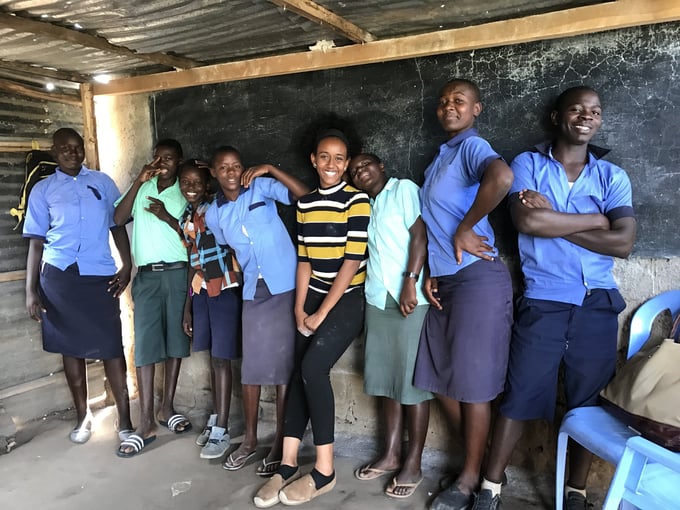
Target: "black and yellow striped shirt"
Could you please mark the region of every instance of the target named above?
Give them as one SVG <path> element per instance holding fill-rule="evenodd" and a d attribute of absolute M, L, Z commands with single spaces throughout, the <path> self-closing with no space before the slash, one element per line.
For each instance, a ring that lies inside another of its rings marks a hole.
<path fill-rule="evenodd" d="M 366 275 L 367 251 L 367 231 L 370 215 L 370 205 L 368 195 L 345 183 L 341 183 L 331 188 L 316 190 L 298 200 L 297 209 L 298 257 L 299 262 L 307 262 L 311 264 L 312 273 L 309 286 L 318 292 L 327 293 L 330 289 L 333 282 L 345 259 L 361 260 L 360 266 L 346 292 L 363 285 Z"/>

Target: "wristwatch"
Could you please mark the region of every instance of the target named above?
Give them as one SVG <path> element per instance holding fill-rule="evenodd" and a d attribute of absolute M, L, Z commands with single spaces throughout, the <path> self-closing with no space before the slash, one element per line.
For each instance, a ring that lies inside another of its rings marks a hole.
<path fill-rule="evenodd" d="M 415 280 L 416 281 L 418 281 L 419 277 L 419 275 L 418 273 L 410 272 L 405 272 L 401 275 L 404 277 L 411 278 Z"/>

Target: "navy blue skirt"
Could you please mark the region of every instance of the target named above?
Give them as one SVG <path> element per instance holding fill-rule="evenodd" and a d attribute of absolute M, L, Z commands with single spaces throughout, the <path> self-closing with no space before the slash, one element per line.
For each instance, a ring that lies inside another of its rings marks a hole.
<path fill-rule="evenodd" d="M 75 264 L 63 270 L 43 262 L 40 274 L 40 294 L 46 312 L 41 313 L 43 347 L 45 351 L 82 359 L 113 359 L 123 356 L 119 300 L 108 291 L 111 276 L 81 276 Z"/>
<path fill-rule="evenodd" d="M 496 258 L 493 262 L 482 260 L 475 262 L 453 275 L 438 278 L 438 287 L 442 310 L 430 306 L 424 322 L 419 344 L 414 377 L 414 384 L 417 388 L 444 395 L 461 402 L 476 403 L 492 401 L 503 389 L 506 375 L 512 320 L 512 282 L 506 266 Z"/>

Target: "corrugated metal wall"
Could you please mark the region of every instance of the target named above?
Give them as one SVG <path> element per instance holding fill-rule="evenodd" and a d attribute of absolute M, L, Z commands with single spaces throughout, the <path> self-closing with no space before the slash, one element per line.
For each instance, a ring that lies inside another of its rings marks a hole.
<path fill-rule="evenodd" d="M 0 273 L 15 270 L 24 269 L 27 249 L 27 244 L 18 230 L 14 230 L 16 220 L 9 214 L 9 210 L 18 204 L 20 190 L 24 180 L 26 152 L 4 152 L 3 144 L 12 142 L 23 143 L 29 146 L 32 141 L 36 141 L 42 149 L 48 150 L 51 133 L 61 127 L 72 127 L 82 133 L 82 113 L 80 108 L 65 104 L 0 93 Z"/>
<path fill-rule="evenodd" d="M 4 409 L 19 423 L 58 409 L 63 409 L 72 405 L 69 394 L 65 387 L 60 356 L 43 352 L 39 325 L 28 317 L 25 306 L 25 281 L 12 274 L 13 280 L 0 283 L 0 294 L 3 298 L 0 310 L 0 409 Z M 20 230 L 14 230 L 17 221 L 10 215 L 9 210 L 18 204 L 20 190 L 24 180 L 26 151 L 9 150 L 9 145 L 30 147 L 32 141 L 36 141 L 41 149 L 49 150 L 51 132 L 59 128 L 70 126 L 82 132 L 82 113 L 80 107 L 4 93 L 0 93 L 0 279 L 9 272 L 25 269 L 27 246 Z"/>

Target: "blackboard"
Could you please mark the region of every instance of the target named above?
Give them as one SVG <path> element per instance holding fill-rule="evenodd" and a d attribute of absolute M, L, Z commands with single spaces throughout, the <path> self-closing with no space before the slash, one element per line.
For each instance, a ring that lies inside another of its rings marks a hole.
<path fill-rule="evenodd" d="M 440 86 L 452 77 L 465 77 L 476 81 L 482 90 L 484 109 L 476 126 L 506 160 L 546 138 L 545 118 L 556 95 L 569 86 L 585 83 L 599 90 L 604 110 L 604 125 L 593 142 L 613 149 L 607 158 L 625 169 L 631 178 L 639 229 L 634 255 L 642 257 L 664 257 L 680 255 L 678 196 L 680 188 L 680 56 L 680 23 L 671 23 L 606 32 L 579 37 L 332 70 L 195 87 L 155 94 L 151 99 L 156 139 L 168 136 L 180 139 L 188 156 L 209 157 L 215 147 L 227 143 L 242 150 L 245 165 L 272 162 L 313 184 L 315 180 L 307 153 L 300 146 L 311 120 L 331 111 L 350 120 L 363 140 L 364 148 L 382 157 L 389 174 L 421 182 L 424 169 L 445 138 L 433 114 Z M 502 252 L 513 252 L 516 236 L 502 206 L 492 216 Z M 290 222 L 290 211 L 283 215 Z"/>

